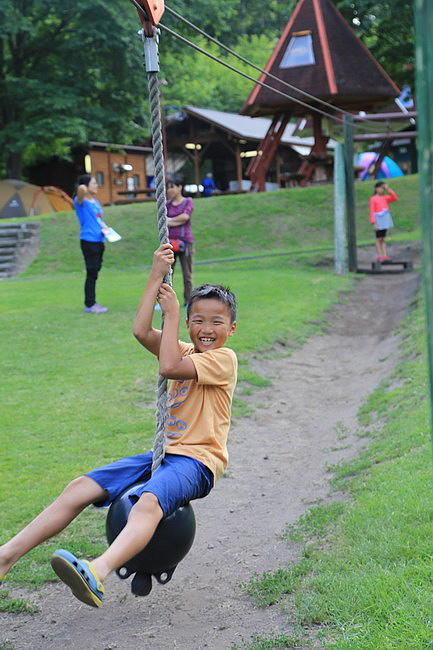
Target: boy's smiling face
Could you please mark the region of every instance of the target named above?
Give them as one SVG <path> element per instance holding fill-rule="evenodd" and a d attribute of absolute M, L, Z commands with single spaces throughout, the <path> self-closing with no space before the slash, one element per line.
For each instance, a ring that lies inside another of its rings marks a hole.
<path fill-rule="evenodd" d="M 191 306 L 189 317 L 187 321 L 187 325 L 190 338 L 195 347 L 198 352 L 220 348 L 224 345 L 228 337 L 233 336 L 236 328 L 236 322 L 231 323 L 231 317 L 229 307 L 219 300 L 212 298 L 206 298 L 195 300 Z"/>

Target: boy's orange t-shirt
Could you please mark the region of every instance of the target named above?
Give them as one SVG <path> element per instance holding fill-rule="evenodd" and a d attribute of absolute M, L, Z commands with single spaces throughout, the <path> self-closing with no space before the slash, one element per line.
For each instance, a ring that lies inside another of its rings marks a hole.
<path fill-rule="evenodd" d="M 198 380 L 172 380 L 168 395 L 167 444 L 165 453 L 185 455 L 199 460 L 213 472 L 215 480 L 221 476 L 227 466 L 228 461 L 227 440 L 230 424 L 231 406 L 237 378 L 237 357 L 233 350 L 224 347 L 199 353 L 195 352 L 193 344 L 179 342 L 182 356 L 190 356 L 196 369 Z"/>

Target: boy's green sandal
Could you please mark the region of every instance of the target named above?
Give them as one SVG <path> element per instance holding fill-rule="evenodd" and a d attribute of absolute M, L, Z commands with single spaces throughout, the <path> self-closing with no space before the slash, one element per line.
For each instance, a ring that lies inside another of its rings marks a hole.
<path fill-rule="evenodd" d="M 51 559 L 51 566 L 60 579 L 71 588 L 72 592 L 77 599 L 90 606 L 97 607 L 101 605 L 104 595 L 105 590 L 90 562 L 77 559 L 73 554 L 68 551 L 63 549 L 58 549 L 53 555 Z"/>

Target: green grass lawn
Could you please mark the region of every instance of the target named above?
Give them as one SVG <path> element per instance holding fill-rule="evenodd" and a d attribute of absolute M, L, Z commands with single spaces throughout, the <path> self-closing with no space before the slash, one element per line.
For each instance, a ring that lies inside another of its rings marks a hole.
<path fill-rule="evenodd" d="M 130 330 L 156 242 L 155 204 L 107 208 L 107 221 L 125 236 L 120 243 L 107 247 L 106 260 L 98 284 L 98 299 L 111 309 L 106 315 L 83 314 L 83 275 L 75 217 L 67 213 L 41 219 L 41 252 L 20 279 L 0 282 L 0 356 L 2 365 L 0 471 L 2 476 L 0 544 L 50 501 L 71 478 L 101 463 L 149 448 L 154 436 L 154 402 L 157 367 L 154 359 L 135 341 Z M 431 449 L 427 393 L 423 311 L 421 305 L 405 324 L 405 362 L 396 372 L 396 380 L 372 395 L 360 418 L 371 430 L 372 444 L 362 456 L 336 469 L 335 487 L 351 492 L 351 501 L 314 509 L 286 534 L 295 535 L 305 544 L 302 560 L 294 567 L 281 567 L 275 574 L 252 578 L 247 590 L 264 606 L 296 607 L 299 629 L 261 639 L 255 635 L 245 649 L 308 647 L 302 627 L 318 625 L 324 647 L 342 649 L 433 648 L 431 508 Z M 249 368 L 249 356 L 264 353 L 279 339 L 294 345 L 306 340 L 324 321 L 323 313 L 354 280 L 350 277 L 337 277 L 329 267 L 311 265 L 311 255 L 196 265 L 193 280 L 228 283 L 239 297 L 238 329 L 230 343 L 240 356 L 240 380 L 233 417 L 243 414 L 242 391 L 262 382 Z M 194 217 L 198 261 L 333 246 L 332 186 L 323 186 L 264 194 L 218 197 L 197 201 Z M 104 513 L 90 509 L 58 538 L 29 554 L 9 573 L 8 584 L 37 585 L 54 578 L 46 560 L 54 548 L 68 544 L 85 557 L 97 554 L 104 548 Z M 407 177 L 391 182 L 402 199 L 392 208 L 397 238 L 409 240 L 418 237 L 418 177 Z M 367 214 L 372 184 L 356 184 L 358 241 L 374 242 Z M 0 610 L 19 611 L 28 606 L 22 601 L 12 601 L 3 589 Z M 175 272 L 174 288 L 181 291 L 181 275 Z"/>
<path fill-rule="evenodd" d="M 332 248 L 334 244 L 333 185 L 281 190 L 277 192 L 257 193 L 196 199 L 192 222 L 196 245 L 196 260 L 200 261 L 324 247 Z M 107 246 L 104 268 L 124 269 L 133 266 L 149 265 L 158 238 L 155 202 L 109 207 L 105 209 L 105 219 L 124 237 L 120 242 Z M 82 270 L 82 258 L 77 246 L 77 221 L 74 213 L 59 213 L 42 218 L 40 235 L 42 252 L 22 275 L 31 276 Z M 399 201 L 391 205 L 395 226 L 392 236 L 394 240 L 419 238 L 419 200 L 418 175 L 394 179 L 391 185 L 400 197 Z M 356 192 L 357 242 L 375 244 L 369 219 L 369 198 L 372 193 L 373 182 L 355 183 Z"/>

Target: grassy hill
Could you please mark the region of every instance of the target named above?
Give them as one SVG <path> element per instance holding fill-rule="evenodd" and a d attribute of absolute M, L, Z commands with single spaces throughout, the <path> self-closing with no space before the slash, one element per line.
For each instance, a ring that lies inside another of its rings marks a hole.
<path fill-rule="evenodd" d="M 281 190 L 277 192 L 245 194 L 196 199 L 193 217 L 193 229 L 196 242 L 196 260 L 206 260 L 265 253 L 327 247 L 333 247 L 334 195 L 333 184 L 313 187 Z M 109 246 L 103 268 L 121 269 L 149 264 L 158 241 L 156 205 L 154 202 L 106 207 L 105 220 L 123 235 L 122 241 Z M 78 226 L 74 213 L 58 213 L 41 218 L 41 252 L 23 275 L 37 275 L 82 270 L 82 258 L 77 244 Z M 419 198 L 418 175 L 393 179 L 391 184 L 401 199 L 391 207 L 396 227 L 393 233 L 393 239 L 408 239 L 416 233 L 419 223 Z M 373 182 L 358 182 L 356 186 L 357 243 L 373 242 L 369 216 L 368 200 L 372 193 Z"/>

